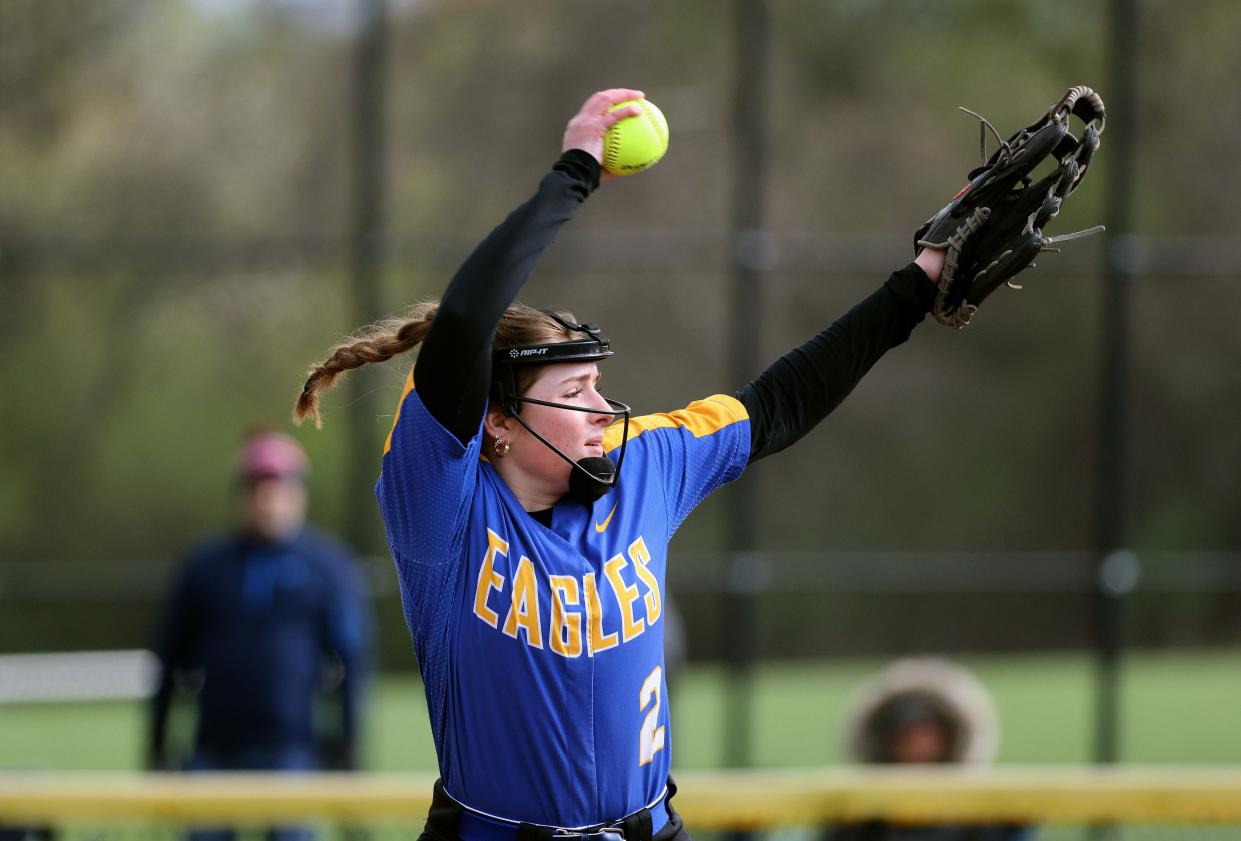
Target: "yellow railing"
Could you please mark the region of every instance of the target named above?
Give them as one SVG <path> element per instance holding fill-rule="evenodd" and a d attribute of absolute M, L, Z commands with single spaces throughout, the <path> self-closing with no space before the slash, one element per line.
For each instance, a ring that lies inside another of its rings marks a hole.
<path fill-rule="evenodd" d="M 1241 767 L 1121 767 L 1106 769 L 1075 767 L 1009 767 L 979 771 L 936 769 L 923 771 L 870 769 L 683 771 L 676 774 L 680 791 L 674 803 L 690 827 L 697 829 L 760 828 L 778 826 L 811 826 L 873 818 L 920 823 L 963 823 L 1004 822 L 1051 824 L 1241 824 Z M 422 826 L 434 776 L 413 774 L 201 775 L 155 774 L 151 775 L 0 773 L 0 823 L 55 825 L 65 823 L 204 823 L 248 825 L 293 821 L 325 821 L 343 824 L 404 823 Z"/>

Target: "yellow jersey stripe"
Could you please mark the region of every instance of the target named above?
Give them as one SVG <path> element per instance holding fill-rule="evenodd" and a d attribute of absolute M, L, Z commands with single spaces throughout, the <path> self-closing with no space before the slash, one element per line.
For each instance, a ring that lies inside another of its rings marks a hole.
<path fill-rule="evenodd" d="M 393 423 L 385 441 L 383 453 L 385 455 L 390 451 L 393 435 L 397 424 L 400 418 L 400 412 L 406 398 L 414 388 L 413 370 L 412 367 L 406 381 L 404 388 L 398 402 Z"/>
<path fill-rule="evenodd" d="M 630 441 L 649 429 L 685 427 L 697 439 L 712 434 L 733 423 L 748 420 L 748 414 L 743 404 L 732 396 L 718 394 L 692 403 L 685 408 L 668 413 L 660 413 L 632 418 L 629 424 L 629 435 Z M 624 432 L 623 420 L 610 425 L 605 432 L 603 446 L 606 453 L 620 446 Z"/>

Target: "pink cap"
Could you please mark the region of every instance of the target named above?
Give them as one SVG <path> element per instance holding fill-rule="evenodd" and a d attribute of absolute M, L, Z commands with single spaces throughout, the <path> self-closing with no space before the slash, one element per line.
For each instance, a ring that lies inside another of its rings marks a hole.
<path fill-rule="evenodd" d="M 304 478 L 309 472 L 309 461 L 298 441 L 284 434 L 272 432 L 262 432 L 247 438 L 237 456 L 235 464 L 237 476 L 248 481 L 266 477 L 291 478 Z"/>

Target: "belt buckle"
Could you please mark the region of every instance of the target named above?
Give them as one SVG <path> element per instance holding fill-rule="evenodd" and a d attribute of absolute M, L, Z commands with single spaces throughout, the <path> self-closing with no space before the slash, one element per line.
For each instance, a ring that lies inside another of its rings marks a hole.
<path fill-rule="evenodd" d="M 552 838 L 556 841 L 625 841 L 625 834 L 623 826 L 610 826 L 588 831 L 578 831 L 562 829 L 555 830 L 552 834 Z"/>

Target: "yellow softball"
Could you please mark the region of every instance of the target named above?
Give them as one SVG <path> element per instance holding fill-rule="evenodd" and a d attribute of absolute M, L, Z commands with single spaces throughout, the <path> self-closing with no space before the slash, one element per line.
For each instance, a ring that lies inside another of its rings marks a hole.
<path fill-rule="evenodd" d="M 652 103 L 646 100 L 629 100 L 612 106 L 609 112 L 632 104 L 637 106 L 643 111 L 640 115 L 623 119 L 614 124 L 605 134 L 603 168 L 613 175 L 628 175 L 647 169 L 659 161 L 667 151 L 669 135 L 667 122 L 662 112 Z"/>

